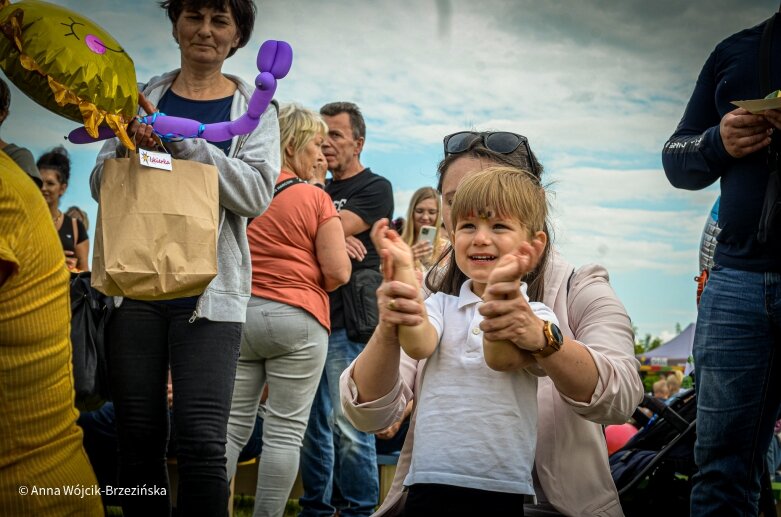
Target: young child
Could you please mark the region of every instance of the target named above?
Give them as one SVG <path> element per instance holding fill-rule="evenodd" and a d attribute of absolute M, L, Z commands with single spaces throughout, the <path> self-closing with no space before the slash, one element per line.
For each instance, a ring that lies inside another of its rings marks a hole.
<path fill-rule="evenodd" d="M 523 368 L 535 364 L 533 357 L 510 342 L 484 342 L 480 325 L 482 318 L 478 311 L 494 270 L 519 260 L 526 273 L 532 269 L 548 237 L 543 231 L 547 208 L 544 190 L 532 175 L 522 170 L 506 167 L 491 167 L 467 179 L 461 184 L 452 201 L 453 249 L 440 284 L 443 288 L 425 300 L 425 319 L 419 326 L 398 326 L 399 340 L 405 352 L 416 359 L 428 359 L 417 408 L 413 455 L 409 473 L 404 482 L 409 489 L 404 516 L 432 515 L 448 507 L 456 496 L 471 508 L 457 507 L 458 514 L 475 514 L 488 509 L 497 514 L 522 515 L 524 495 L 534 493 L 531 473 L 536 442 L 537 414 L 537 379 Z M 399 281 L 418 286 L 411 250 L 393 230 L 387 230 L 381 240 L 385 274 Z M 530 302 L 530 306 L 537 321 L 542 343 L 544 321 L 558 323 L 553 311 L 540 303 Z M 526 297 L 526 284 L 517 281 L 517 295 Z M 494 357 L 493 364 L 486 364 L 489 356 Z"/>
<path fill-rule="evenodd" d="M 669 397 L 669 391 L 668 384 L 666 379 L 661 379 L 654 382 L 652 387 L 653 391 L 653 397 L 665 402 Z"/>

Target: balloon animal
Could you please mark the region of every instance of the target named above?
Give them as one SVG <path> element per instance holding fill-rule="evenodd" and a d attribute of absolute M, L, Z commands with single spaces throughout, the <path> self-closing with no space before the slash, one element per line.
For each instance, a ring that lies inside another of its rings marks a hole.
<path fill-rule="evenodd" d="M 166 142 L 186 138 L 201 138 L 214 142 L 229 140 L 235 136 L 249 133 L 257 127 L 261 116 L 271 101 L 276 90 L 277 80 L 283 78 L 289 72 L 292 62 L 292 49 L 287 42 L 268 40 L 261 45 L 256 62 L 260 74 L 255 79 L 256 88 L 250 100 L 247 112 L 236 120 L 209 124 L 203 124 L 194 120 L 178 117 L 168 116 L 160 112 L 138 118 L 140 122 L 152 125 L 155 133 Z M 69 141 L 76 143 L 86 143 L 96 140 L 93 136 L 87 133 L 83 127 L 70 132 Z M 102 128 L 98 140 L 112 137 L 113 135 L 108 128 Z"/>
<path fill-rule="evenodd" d="M 23 0 L 12 4 L 9 0 L 0 0 L 0 67 L 17 87 L 40 105 L 59 115 L 84 125 L 67 136 L 72 143 L 88 143 L 117 136 L 128 149 L 136 149 L 125 129 L 138 113 L 138 88 L 132 59 L 108 33 L 90 20 L 65 8 L 39 0 Z M 203 138 L 210 141 L 222 141 L 250 132 L 257 127 L 261 116 L 273 98 L 278 80 L 286 76 L 292 64 L 292 49 L 287 42 L 270 40 L 261 45 L 256 62 L 260 74 L 255 79 L 256 89 L 250 100 L 247 112 L 236 120 L 211 124 L 202 124 L 198 121 L 156 113 L 137 119 L 153 126 L 154 132 L 164 140 L 187 138 Z"/>

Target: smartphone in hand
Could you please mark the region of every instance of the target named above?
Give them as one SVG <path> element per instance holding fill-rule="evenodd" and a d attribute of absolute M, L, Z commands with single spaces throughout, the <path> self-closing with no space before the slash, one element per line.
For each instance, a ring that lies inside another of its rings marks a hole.
<path fill-rule="evenodd" d="M 424 225 L 420 229 L 417 241 L 426 241 L 430 243 L 433 249 L 435 244 L 436 234 L 436 227 Z"/>

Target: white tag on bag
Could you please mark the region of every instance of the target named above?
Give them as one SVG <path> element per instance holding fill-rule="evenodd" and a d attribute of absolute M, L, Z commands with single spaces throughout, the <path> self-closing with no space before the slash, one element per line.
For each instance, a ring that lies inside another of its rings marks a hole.
<path fill-rule="evenodd" d="M 162 170 L 172 171 L 172 158 L 170 154 L 151 151 L 139 148 L 139 160 L 141 165 Z"/>

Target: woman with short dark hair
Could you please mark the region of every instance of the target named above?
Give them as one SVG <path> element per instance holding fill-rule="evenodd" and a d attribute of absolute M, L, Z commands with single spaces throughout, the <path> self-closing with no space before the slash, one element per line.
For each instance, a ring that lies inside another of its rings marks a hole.
<path fill-rule="evenodd" d="M 279 130 L 275 107 L 269 106 L 255 131 L 215 144 L 199 138 L 190 138 L 165 144 L 172 157 L 215 165 L 219 173 L 219 233 L 217 245 L 218 273 L 200 296 L 153 302 L 125 299 L 115 310 L 107 327 L 111 389 L 116 410 L 119 444 L 119 483 L 124 487 L 144 486 L 165 489 L 165 495 L 132 495 L 121 498 L 124 516 L 168 515 L 171 505 L 165 455 L 168 428 L 167 373 L 170 366 L 174 397 L 172 409 L 177 441 L 177 458 L 179 478 L 177 507 L 181 515 L 221 516 L 228 511 L 229 486 L 226 471 L 226 434 L 240 341 L 251 285 L 251 259 L 246 234 L 247 218 L 259 216 L 270 203 L 279 169 Z M 255 86 L 222 72 L 224 61 L 250 40 L 256 10 L 252 0 L 168 0 L 161 3 L 173 24 L 173 37 L 179 45 L 181 68 L 151 79 L 142 89 L 143 95 L 162 112 L 207 124 L 233 120 L 245 113 Z M 91 178 L 92 195 L 98 200 L 104 161 L 124 151 L 116 138 L 104 144 Z M 128 129 L 129 135 L 144 146 L 152 144 L 152 127 L 133 120 Z"/>
<path fill-rule="evenodd" d="M 65 261 L 70 272 L 89 271 L 89 240 L 86 227 L 78 220 L 59 209 L 60 200 L 69 185 L 71 162 L 67 151 L 63 146 L 58 146 L 40 156 L 36 163 L 42 179 L 41 191 L 50 211 L 52 219 L 59 236 L 65 255 Z"/>

